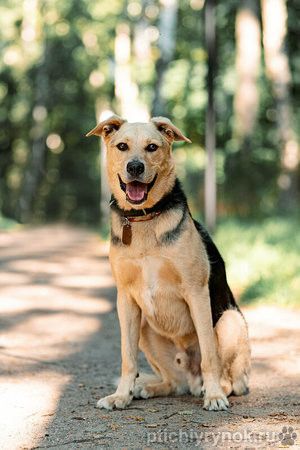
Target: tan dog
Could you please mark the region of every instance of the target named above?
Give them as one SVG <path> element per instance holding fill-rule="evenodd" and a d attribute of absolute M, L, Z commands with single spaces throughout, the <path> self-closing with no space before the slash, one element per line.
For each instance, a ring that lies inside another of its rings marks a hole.
<path fill-rule="evenodd" d="M 246 324 L 227 283 L 224 263 L 216 247 L 203 227 L 192 219 L 185 196 L 176 177 L 171 147 L 174 140 L 191 142 L 168 119 L 160 117 L 151 119 L 150 123 L 128 123 L 116 115 L 94 127 L 88 135 L 103 136 L 107 149 L 107 163 L 109 183 L 113 194 L 111 203 L 112 215 L 110 260 L 118 291 L 117 305 L 121 331 L 122 375 L 116 392 L 99 400 L 98 407 L 108 409 L 123 408 L 130 404 L 133 397 L 165 396 L 174 393 L 191 392 L 194 396 L 204 394 L 204 409 L 222 410 L 230 406 L 226 397 L 232 393 L 239 395 L 248 392 L 248 377 L 250 366 L 250 351 Z M 143 351 L 156 375 L 138 377 L 137 361 L 138 347 Z"/>

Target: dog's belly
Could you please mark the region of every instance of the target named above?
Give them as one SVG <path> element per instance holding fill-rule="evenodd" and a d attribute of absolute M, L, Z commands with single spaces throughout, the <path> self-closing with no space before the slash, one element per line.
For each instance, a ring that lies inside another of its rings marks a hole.
<path fill-rule="evenodd" d="M 172 339 L 189 335 L 194 333 L 195 329 L 191 318 L 188 306 L 183 298 L 181 290 L 181 277 L 174 264 L 167 259 L 147 256 L 148 257 L 138 258 L 133 261 L 128 261 L 126 265 L 126 272 L 123 267 L 122 285 L 126 284 L 125 290 L 133 297 L 140 307 L 150 326 L 157 332 Z"/>

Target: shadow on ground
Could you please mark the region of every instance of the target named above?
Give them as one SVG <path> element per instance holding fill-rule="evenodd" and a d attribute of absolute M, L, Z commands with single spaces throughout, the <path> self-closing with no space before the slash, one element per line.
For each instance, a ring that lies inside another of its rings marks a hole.
<path fill-rule="evenodd" d="M 80 229 L 57 226 L 0 234 L 1 262 L 1 293 L 0 388 L 1 402 L 0 441 L 2 449 L 49 448 L 184 448 L 239 447 L 243 446 L 254 447 L 280 444 L 279 434 L 283 426 L 292 427 L 299 432 L 299 379 L 300 313 L 270 307 L 246 310 L 252 343 L 253 365 L 250 395 L 231 399 L 231 409 L 227 412 L 207 412 L 202 409 L 202 400 L 189 396 L 136 400 L 127 410 L 107 412 L 95 408 L 96 400 L 114 391 L 114 383 L 120 368 L 119 329 L 115 307 L 116 294 L 107 259 L 107 247 L 94 235 Z M 141 366 L 145 368 L 145 362 L 141 357 Z"/>

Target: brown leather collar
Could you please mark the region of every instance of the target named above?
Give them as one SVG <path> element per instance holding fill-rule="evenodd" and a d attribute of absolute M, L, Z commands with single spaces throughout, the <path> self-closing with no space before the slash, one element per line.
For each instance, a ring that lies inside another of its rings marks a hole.
<path fill-rule="evenodd" d="M 174 208 L 179 208 L 188 210 L 187 201 L 185 196 L 180 186 L 180 182 L 176 178 L 173 188 L 158 201 L 153 207 L 144 209 L 135 210 L 134 208 L 130 210 L 124 210 L 119 207 L 117 201 L 113 195 L 111 196 L 110 207 L 120 218 L 122 226 L 122 243 L 125 245 L 130 245 L 132 238 L 132 229 L 131 222 L 147 221 L 151 220 L 161 214 Z"/>
<path fill-rule="evenodd" d="M 161 213 L 161 211 L 154 211 L 152 212 L 143 216 L 131 216 L 123 215 L 122 218 L 123 225 L 122 228 L 122 243 L 125 245 L 130 245 L 132 240 L 132 230 L 131 223 L 134 222 L 140 222 L 152 220 L 155 217 L 159 216 Z"/>
<path fill-rule="evenodd" d="M 154 211 L 150 213 L 143 216 L 128 216 L 124 215 L 123 218 L 126 220 L 124 221 L 128 220 L 130 222 L 139 222 L 152 220 L 155 217 L 159 216 L 161 213 L 161 211 Z"/>

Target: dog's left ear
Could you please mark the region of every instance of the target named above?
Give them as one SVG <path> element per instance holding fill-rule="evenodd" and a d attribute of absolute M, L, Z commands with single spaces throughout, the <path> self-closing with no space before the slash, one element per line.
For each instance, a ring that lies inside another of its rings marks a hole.
<path fill-rule="evenodd" d="M 116 115 L 114 115 L 109 118 L 105 120 L 100 123 L 94 128 L 89 132 L 85 135 L 88 137 L 93 135 L 100 136 L 104 138 L 107 138 L 120 128 L 122 124 L 123 124 L 127 121 Z"/>
<path fill-rule="evenodd" d="M 191 140 L 182 134 L 182 133 L 168 118 L 162 117 L 155 117 L 151 118 L 151 120 L 154 124 L 158 130 L 158 131 L 162 133 L 165 138 L 171 143 L 174 141 L 184 141 L 190 143 L 191 143 Z"/>

